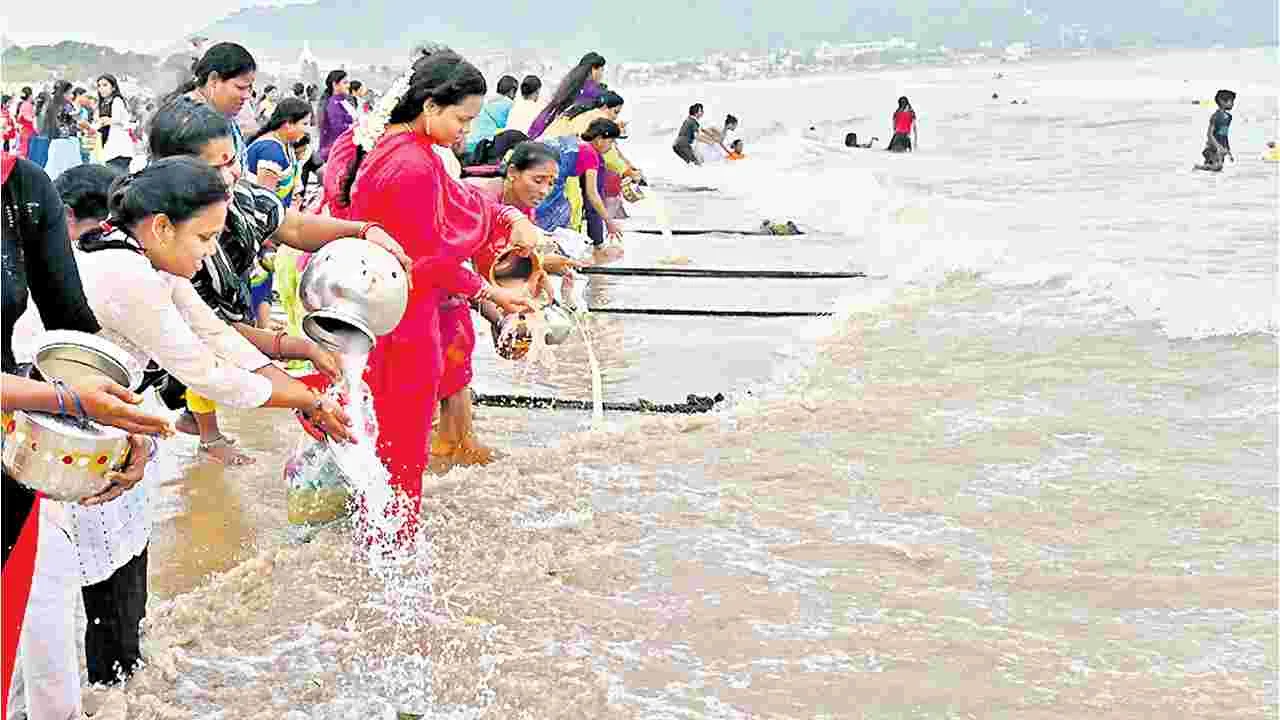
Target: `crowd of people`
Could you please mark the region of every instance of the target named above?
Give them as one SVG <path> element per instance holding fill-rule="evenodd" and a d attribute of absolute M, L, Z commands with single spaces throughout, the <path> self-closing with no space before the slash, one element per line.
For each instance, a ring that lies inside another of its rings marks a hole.
<path fill-rule="evenodd" d="M 156 110 L 156 99 L 148 88 L 136 88 L 137 94 L 127 99 L 116 76 L 106 72 L 93 81 L 78 85 L 61 79 L 38 91 L 25 85 L 16 97 L 7 93 L 0 98 L 0 143 L 5 151 L 32 160 L 54 178 L 77 164 L 110 164 L 125 173 L 136 158 L 146 159 L 145 133 L 148 117 Z M 314 85 L 295 83 L 287 95 L 274 85 L 252 90 L 233 118 L 242 137 L 252 135 L 269 122 L 276 108 L 284 100 L 303 102 L 316 110 L 316 139 L 331 142 L 341 130 L 370 109 L 373 97 L 361 81 L 349 79 L 343 69 L 330 72 L 323 90 Z M 313 140 L 311 132 L 299 144 L 306 148 Z M 318 162 L 310 166 L 311 173 L 320 166 Z M 70 152 L 78 144 L 79 154 Z M 331 129 L 325 134 L 326 120 Z"/>
<path fill-rule="evenodd" d="M 140 119 L 155 106 L 140 98 L 126 99 L 115 76 L 104 73 L 86 87 L 61 80 L 38 92 L 25 85 L 16 97 L 6 94 L 0 98 L 0 139 L 5 151 L 27 158 L 45 168 L 53 178 L 68 168 L 85 163 L 101 163 L 111 165 L 124 172 L 138 151 Z"/>
<path fill-rule="evenodd" d="M 24 90 L 5 127 L 3 162 L 3 409 L 77 414 L 130 432 L 130 453 L 101 493 L 76 504 L 49 501 L 4 472 L 4 701 L 8 707 L 11 677 L 21 676 L 28 717 L 75 717 L 80 711 L 80 676 L 73 615 L 79 590 L 89 619 L 84 641 L 91 683 L 123 683 L 141 663 L 140 624 L 144 616 L 151 518 L 144 479 L 165 435 L 194 435 L 203 460 L 237 466 L 253 457 L 219 428 L 218 409 L 290 408 L 338 444 L 351 440 L 350 419 L 341 403 L 295 377 L 313 370 L 336 382 L 344 380 L 340 357 L 302 334 L 297 278 L 311 254 L 338 238 L 360 238 L 392 253 L 412 278 L 409 305 L 399 325 L 375 344 L 365 374 L 381 430 L 376 447 L 412 529 L 419 507 L 423 472 L 431 454 L 464 464 L 489 462 L 493 453 L 475 438 L 471 422 L 472 308 L 500 329 L 506 318 L 537 308 L 536 287 L 500 280 L 497 266 L 514 257 L 534 258 L 545 272 L 564 275 L 580 264 L 561 244 L 579 236 L 584 251 L 621 236 L 621 185 L 645 181 L 616 144 L 625 134 L 622 97 L 603 83 L 604 57 L 588 52 L 543 104 L 540 78 L 502 76 L 490 98 L 488 82 L 475 66 L 445 47 L 419 51 L 401 78 L 376 101 L 341 69 L 329 73 L 321 90 L 297 85 L 283 98 L 274 86 L 255 93 L 257 63 L 247 48 L 219 42 L 194 63 L 190 80 L 146 105 L 127 102 L 115 77 L 103 74 L 89 93 L 61 80 L 46 94 Z M 147 369 L 141 388 L 123 388 L 109 381 L 47 382 L 16 361 L 13 328 L 31 300 L 45 327 L 101 334 Z M 289 322 L 277 326 L 270 311 L 278 295 Z M 11 675 L 19 645 L 21 666 Z"/>

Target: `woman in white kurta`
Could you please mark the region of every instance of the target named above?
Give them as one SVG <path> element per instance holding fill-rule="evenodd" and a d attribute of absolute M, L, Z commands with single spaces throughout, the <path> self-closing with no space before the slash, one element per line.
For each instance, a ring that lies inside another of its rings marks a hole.
<path fill-rule="evenodd" d="M 335 438 L 350 439 L 346 416 L 337 405 L 286 374 L 216 314 L 198 295 L 189 280 L 216 249 L 225 221 L 229 196 L 220 173 L 201 159 L 176 156 L 153 163 L 138 173 L 117 179 L 110 192 L 108 230 L 82 237 L 77 259 L 87 300 L 102 329 L 100 334 L 126 350 L 140 368 L 152 361 L 190 388 L 220 404 L 236 408 L 281 407 L 297 409 Z M 90 680 L 101 683 L 129 673 L 140 658 L 137 625 L 145 613 L 146 547 L 151 527 L 145 488 L 139 486 L 116 500 L 96 508 L 71 508 L 70 513 L 80 556 L 81 581 L 85 584 L 106 584 L 93 600 L 86 588 L 87 649 L 94 645 L 93 635 L 105 627 L 112 636 L 99 639 L 107 649 L 97 666 L 90 660 Z M 307 340 L 277 336 L 280 354 L 288 354 Z"/>
<path fill-rule="evenodd" d="M 128 170 L 133 158 L 134 145 L 131 133 L 134 123 L 126 101 L 122 95 L 116 78 L 110 74 L 103 74 L 97 80 L 99 117 L 97 123 L 97 130 L 101 139 L 102 150 L 101 159 L 103 163 L 114 167 L 122 173 Z"/>

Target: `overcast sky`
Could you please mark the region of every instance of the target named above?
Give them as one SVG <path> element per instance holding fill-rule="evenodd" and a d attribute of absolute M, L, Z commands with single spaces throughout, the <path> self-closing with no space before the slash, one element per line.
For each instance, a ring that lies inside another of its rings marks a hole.
<path fill-rule="evenodd" d="M 182 38 L 243 7 L 254 5 L 274 5 L 297 4 L 300 0 L 171 0 L 128 0 L 109 11 L 102 10 L 113 5 L 96 0 L 71 0 L 57 5 L 58 13 L 51 15 L 49 2 L 25 2 L 11 0 L 0 14 L 0 33 L 18 45 L 50 44 L 65 40 L 81 41 L 141 52 L 152 52 L 168 47 Z"/>
<path fill-rule="evenodd" d="M 843 19 L 848 28 L 878 27 L 886 16 L 897 16 L 933 19 L 944 25 L 964 19 L 950 17 L 959 7 L 1029 7 L 1052 18 L 1051 28 L 1060 22 L 1086 22 L 1104 29 L 1113 21 L 1119 29 L 1143 31 L 1169 29 L 1183 39 L 1196 36 L 1187 32 L 1188 25 L 1204 36 L 1202 42 L 1229 42 L 1258 27 L 1274 39 L 1277 0 L 1114 0 L 829 0 L 699 0 L 700 18 L 719 9 L 725 20 L 724 27 L 707 28 L 685 43 L 714 45 L 729 36 L 740 39 L 744 29 L 766 29 L 781 35 L 797 32 L 797 37 L 813 35 L 816 26 L 829 27 L 831 17 Z M 124 49 L 153 53 L 173 46 L 185 36 L 210 26 L 213 22 L 249 5 L 300 5 L 314 0 L 109 0 L 46 0 L 42 2 L 7 0 L 0 16 L 0 32 L 19 45 L 44 44 L 67 40 L 89 42 Z M 606 26 L 631 21 L 648 6 L 660 6 L 672 12 L 686 0 L 591 3 L 585 13 Z M 478 21 L 472 3 L 461 5 L 469 10 L 449 14 L 473 32 L 485 29 L 487 21 Z M 416 0 L 385 0 L 378 4 L 391 8 L 426 7 Z M 492 14 L 495 5 L 524 5 L 528 0 L 491 0 L 478 6 Z M 312 36 L 322 38 L 334 35 L 332 27 L 315 30 Z M 643 39 L 645 47 L 662 45 L 658 38 Z M 360 2 L 354 2 L 353 18 L 359 17 Z M 582 30 L 592 30 L 592 23 L 587 21 Z M 509 33 L 494 33 L 498 38 L 508 38 Z"/>

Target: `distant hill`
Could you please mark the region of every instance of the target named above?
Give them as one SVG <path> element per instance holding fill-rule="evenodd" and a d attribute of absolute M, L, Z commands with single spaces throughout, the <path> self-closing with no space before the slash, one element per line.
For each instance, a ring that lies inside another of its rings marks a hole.
<path fill-rule="evenodd" d="M 973 47 L 985 41 L 1004 44 L 1025 39 L 1049 48 L 1058 46 L 1060 25 L 1083 24 L 1099 45 L 1258 45 L 1276 42 L 1276 4 L 1267 0 L 870 0 L 634 0 L 627 2 L 557 4 L 505 2 L 426 4 L 404 0 L 369 0 L 355 5 L 342 0 L 318 0 L 312 4 L 244 9 L 200 31 L 213 40 L 235 40 L 258 52 L 283 57 L 294 56 L 306 41 L 319 57 L 338 57 L 355 62 L 399 62 L 409 47 L 428 41 L 443 42 L 462 50 L 525 49 L 555 52 L 572 59 L 591 48 L 620 59 L 652 60 L 694 56 L 721 49 L 813 46 L 822 41 L 881 39 L 896 35 L 929 46 Z"/>
<path fill-rule="evenodd" d="M 171 84 L 171 79 L 179 73 L 189 73 L 189 59 L 178 57 L 163 62 L 156 56 L 130 52 L 120 52 L 104 46 L 70 41 L 66 41 L 53 45 L 38 45 L 26 47 L 8 44 L 0 55 L 6 82 L 20 82 L 43 83 L 56 76 L 78 82 L 84 82 L 103 73 L 111 73 L 121 78 L 132 77 L 148 85 Z"/>

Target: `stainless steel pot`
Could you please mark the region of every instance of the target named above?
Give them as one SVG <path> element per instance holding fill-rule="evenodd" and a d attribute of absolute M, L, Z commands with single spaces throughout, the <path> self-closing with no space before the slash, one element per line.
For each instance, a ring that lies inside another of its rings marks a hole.
<path fill-rule="evenodd" d="M 403 317 L 408 304 L 408 285 L 405 271 L 393 255 L 380 247 L 356 238 L 345 238 L 329 243 L 311 257 L 300 279 L 299 293 L 303 306 L 307 311 L 302 323 L 303 332 L 317 343 L 340 352 L 366 352 L 371 349 L 377 337 L 393 330 Z"/>
<path fill-rule="evenodd" d="M 0 453 L 5 470 L 19 482 L 56 500 L 77 501 L 102 491 L 107 485 L 105 473 L 122 465 L 128 454 L 129 443 L 126 431 L 70 416 L 20 410 L 2 417 L 3 449 Z M 68 331 L 44 333 L 38 340 L 34 364 L 41 377 L 50 381 L 57 379 L 72 383 L 97 378 L 106 378 L 130 389 L 135 386 L 142 376 L 127 353 L 108 341 L 93 335 Z M 68 396 L 67 413 L 75 413 L 74 405 Z"/>
<path fill-rule="evenodd" d="M 33 363 L 41 378 L 51 381 L 57 379 L 72 383 L 80 380 L 105 377 L 127 388 L 133 389 L 141 379 L 141 369 L 133 358 L 117 345 L 99 336 L 75 331 L 48 331 L 37 337 L 37 349 Z"/>

